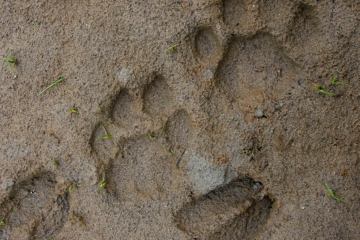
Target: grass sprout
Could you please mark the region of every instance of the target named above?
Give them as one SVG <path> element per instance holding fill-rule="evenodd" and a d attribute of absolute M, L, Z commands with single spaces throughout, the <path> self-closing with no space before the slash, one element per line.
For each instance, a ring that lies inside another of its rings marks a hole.
<path fill-rule="evenodd" d="M 102 125 L 105 134 L 101 136 L 101 139 L 104 140 L 112 140 L 112 136 L 107 130 L 104 125 L 103 127 Z"/>
<path fill-rule="evenodd" d="M 105 178 L 103 177 L 101 181 L 100 181 L 98 185 L 100 189 L 106 189 L 108 183 L 107 182 Z"/>
<path fill-rule="evenodd" d="M 74 107 L 69 108 L 68 112 L 70 113 L 79 114 L 79 111 L 77 107 L 73 106 Z"/>
<path fill-rule="evenodd" d="M 344 202 L 343 201 L 343 199 L 339 196 L 336 194 L 335 190 L 334 190 L 326 183 L 324 184 L 325 188 L 325 191 L 328 196 L 329 197 L 333 199 L 338 203 Z"/>
<path fill-rule="evenodd" d="M 62 76 L 59 77 L 59 78 L 55 80 L 48 86 L 41 91 L 39 92 L 38 96 L 42 95 L 43 94 L 47 91 L 57 86 L 65 80 L 66 79 Z"/>
<path fill-rule="evenodd" d="M 177 52 L 177 47 L 178 49 L 179 44 L 176 44 L 172 45 L 166 49 L 166 52 L 169 53 L 173 53 Z"/>
<path fill-rule="evenodd" d="M 321 84 L 317 85 L 316 84 L 316 89 L 317 93 L 321 94 L 322 95 L 332 97 L 336 96 L 336 94 L 327 89 L 324 85 L 319 85 Z"/>
<path fill-rule="evenodd" d="M 330 80 L 330 85 L 335 86 L 343 84 L 344 83 L 340 81 L 337 76 L 333 76 Z"/>
<path fill-rule="evenodd" d="M 12 55 L 9 55 L 4 57 L 4 62 L 8 65 L 12 67 L 15 67 L 18 62 L 16 57 Z"/>

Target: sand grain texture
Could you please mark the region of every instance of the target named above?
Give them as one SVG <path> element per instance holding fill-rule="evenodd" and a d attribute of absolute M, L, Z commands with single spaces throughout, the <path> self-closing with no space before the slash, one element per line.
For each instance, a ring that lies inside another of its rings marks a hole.
<path fill-rule="evenodd" d="M 294 239 L 354 240 L 360 237 L 360 93 L 360 2 L 350 0 L 325 1 L 301 0 L 183 0 L 179 1 L 37 0 L 0 0 L 0 57 L 12 55 L 17 58 L 16 66 L 0 62 L 0 240 L 50 239 L 103 240 L 107 239 L 158 240 L 216 240 L 256 239 L 269 240 Z M 344 200 L 340 204 L 326 195 L 325 182 Z M 61 76 L 65 80 L 39 96 L 39 92 Z M 316 89 L 320 84 L 332 94 L 320 94 Z M 69 113 L 71 107 L 77 107 L 78 113 Z M 330 84 L 335 77 L 340 84 Z"/>

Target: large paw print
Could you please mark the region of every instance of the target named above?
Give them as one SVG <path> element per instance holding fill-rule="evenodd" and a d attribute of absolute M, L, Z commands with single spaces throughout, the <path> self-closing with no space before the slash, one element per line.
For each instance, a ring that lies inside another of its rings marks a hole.
<path fill-rule="evenodd" d="M 56 190 L 56 183 L 54 175 L 48 172 L 43 172 L 36 175 L 15 185 L 7 199 L 6 198 L 0 207 L 0 211 L 1 217 L 5 223 L 5 226 L 0 229 L 0 239 L 52 239 L 61 230 L 67 219 L 69 209 L 69 205 L 66 192 L 58 194 Z"/>
<path fill-rule="evenodd" d="M 185 109 L 181 109 L 176 105 L 172 91 L 165 79 L 160 74 L 154 74 L 144 86 L 134 89 L 122 88 L 109 106 L 109 117 L 99 124 L 94 131 L 92 139 L 92 146 L 98 157 L 106 166 L 100 170 L 100 175 L 108 180 L 108 190 L 116 196 L 119 201 L 133 202 L 152 199 L 158 200 L 164 198 L 164 189 L 175 189 L 179 187 L 177 178 L 178 170 L 176 163 L 181 158 L 190 139 L 192 125 L 190 117 Z"/>
<path fill-rule="evenodd" d="M 206 159 L 193 153 L 185 155 L 187 163 L 187 175 L 191 179 L 193 190 L 199 193 L 193 200 L 185 204 L 175 215 L 175 222 L 180 229 L 196 239 L 252 239 L 259 235 L 267 222 L 273 203 L 267 192 L 257 193 L 258 189 L 263 184 L 245 176 L 257 176 L 253 179 L 261 177 L 261 172 L 265 170 L 268 164 L 265 150 L 267 146 L 263 146 L 261 131 L 257 130 L 261 122 L 266 121 L 266 113 L 256 114 L 258 109 L 263 109 L 287 97 L 303 81 L 304 73 L 302 67 L 290 57 L 286 48 L 278 40 L 273 22 L 266 20 L 258 21 L 259 15 L 271 18 L 271 15 L 263 14 L 263 10 L 269 12 L 270 4 L 264 1 L 239 1 L 225 0 L 222 8 L 224 17 L 212 27 L 201 27 L 199 31 L 195 31 L 194 41 L 195 57 L 199 59 L 197 68 L 204 72 L 193 77 L 197 81 L 206 84 L 200 84 L 199 108 L 206 113 L 207 119 L 205 127 L 197 136 L 207 135 L 207 140 L 204 144 L 199 143 L 198 147 L 212 156 Z M 286 30 L 286 26 L 292 19 L 274 19 L 282 25 L 282 30 Z M 285 5 L 289 11 L 293 8 L 293 3 L 289 3 Z M 212 74 L 207 74 L 209 70 L 215 69 Z"/>
<path fill-rule="evenodd" d="M 99 159 L 99 178 L 105 177 L 108 182 L 108 189 L 119 201 L 144 206 L 149 203 L 161 202 L 168 206 L 173 202 L 182 201 L 182 207 L 177 206 L 175 211 L 163 209 L 165 216 L 172 215 L 174 223 L 179 229 L 195 239 L 252 239 L 260 233 L 269 218 L 273 201 L 261 183 L 256 181 L 267 166 L 267 158 L 263 157 L 262 134 L 254 130 L 258 121 L 254 115 L 256 110 L 287 96 L 298 83 L 302 73 L 301 67 L 289 57 L 287 52 L 274 35 L 274 26 L 263 21 L 257 22 L 257 14 L 272 5 L 264 2 L 225 0 L 222 8 L 224 16 L 215 23 L 199 27 L 191 32 L 185 41 L 188 52 L 185 56 L 193 65 L 184 64 L 187 79 L 176 83 L 176 88 L 189 92 L 189 87 L 181 84 L 193 81 L 193 94 L 186 93 L 190 104 L 186 105 L 177 101 L 183 93 L 174 91 L 174 83 L 170 83 L 160 74 L 154 74 L 144 83 L 132 88 L 122 87 L 114 96 L 106 111 L 108 114 L 95 129 L 92 138 L 92 146 Z M 277 20 L 282 23 L 290 20 Z M 248 17 L 254 21 L 247 22 Z"/>

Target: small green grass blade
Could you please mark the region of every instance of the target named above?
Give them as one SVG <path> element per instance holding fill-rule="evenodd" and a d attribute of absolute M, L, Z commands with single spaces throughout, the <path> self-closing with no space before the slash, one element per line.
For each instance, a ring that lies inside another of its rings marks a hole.
<path fill-rule="evenodd" d="M 112 135 L 110 134 L 106 134 L 102 136 L 101 139 L 104 140 L 111 140 L 112 139 Z"/>
<path fill-rule="evenodd" d="M 318 93 L 326 96 L 333 97 L 336 95 L 336 94 L 329 91 L 327 90 L 321 89 L 317 91 L 319 92 Z"/>
<path fill-rule="evenodd" d="M 107 185 L 107 182 L 105 178 L 101 178 L 103 179 L 99 182 L 99 188 L 102 189 L 106 189 Z"/>
<path fill-rule="evenodd" d="M 78 108 L 76 107 L 73 107 L 69 108 L 68 112 L 71 113 L 78 114 L 79 112 Z"/>
<path fill-rule="evenodd" d="M 340 82 L 337 76 L 333 76 L 330 81 L 330 85 L 335 86 L 343 84 L 341 81 Z"/>
<path fill-rule="evenodd" d="M 4 62 L 12 66 L 15 66 L 17 63 L 17 59 L 16 57 L 12 55 L 9 55 L 4 57 Z"/>
<path fill-rule="evenodd" d="M 322 95 L 323 95 L 327 96 L 332 97 L 336 96 L 336 94 L 330 91 L 324 86 L 319 84 L 320 85 L 315 85 L 315 88 L 317 92 L 318 93 Z"/>
<path fill-rule="evenodd" d="M 56 80 L 54 81 L 48 86 L 44 89 L 38 93 L 38 97 L 39 96 L 43 94 L 50 89 L 54 88 L 55 87 L 65 80 L 66 79 L 62 76 L 61 76 Z"/>
<path fill-rule="evenodd" d="M 336 193 L 327 183 L 324 184 L 325 187 L 325 191 L 328 196 L 329 197 L 333 199 L 338 203 L 344 202 L 343 201 L 343 200 L 340 196 L 339 197 Z"/>
<path fill-rule="evenodd" d="M 102 126 L 105 134 L 101 136 L 101 139 L 104 140 L 112 140 L 112 136 L 107 130 L 105 126 Z"/>
<path fill-rule="evenodd" d="M 166 52 L 169 53 L 175 53 L 176 52 L 179 45 L 180 44 L 175 44 L 171 46 L 166 49 Z"/>

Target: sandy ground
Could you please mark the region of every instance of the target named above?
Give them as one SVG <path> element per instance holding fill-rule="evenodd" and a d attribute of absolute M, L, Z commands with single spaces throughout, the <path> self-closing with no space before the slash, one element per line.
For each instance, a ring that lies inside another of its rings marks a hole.
<path fill-rule="evenodd" d="M 3 59 L 0 68 L 0 239 L 93 240 L 111 239 L 142 240 L 235 240 L 239 239 L 278 240 L 353 240 L 360 239 L 360 100 L 360 2 L 356 0 L 170 0 L 75 0 L 0 0 L 0 55 Z"/>

